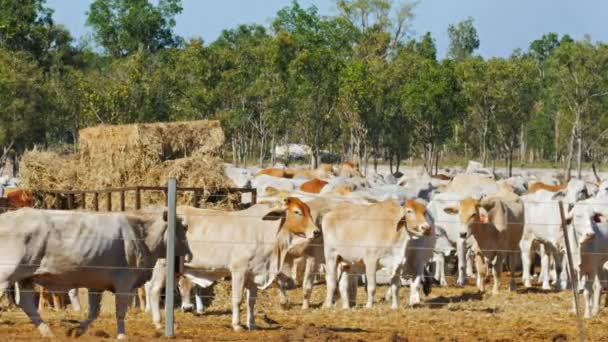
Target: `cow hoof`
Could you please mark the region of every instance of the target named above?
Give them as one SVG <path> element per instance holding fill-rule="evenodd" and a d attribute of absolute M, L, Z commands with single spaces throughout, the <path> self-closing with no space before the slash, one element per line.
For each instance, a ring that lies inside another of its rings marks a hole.
<path fill-rule="evenodd" d="M 240 325 L 234 325 L 232 326 L 234 331 L 237 332 L 245 331 L 244 330 L 244 328 Z"/>
<path fill-rule="evenodd" d="M 302 303 L 302 310 L 308 310 L 309 308 L 309 303 L 305 301 L 305 302 Z"/>
<path fill-rule="evenodd" d="M 334 306 L 332 304 L 328 304 L 327 302 L 323 304 L 323 308 L 326 309 L 330 309 Z"/>
<path fill-rule="evenodd" d="M 165 327 L 160 323 L 154 323 L 154 325 L 155 329 L 160 330 L 161 330 Z"/>
<path fill-rule="evenodd" d="M 204 312 L 204 310 L 202 309 L 197 309 L 196 312 L 197 315 L 202 315 Z"/>
<path fill-rule="evenodd" d="M 365 307 L 367 309 L 372 309 L 373 308 L 373 304 L 369 303 L 367 303 Z"/>
<path fill-rule="evenodd" d="M 392 304 L 391 307 L 392 310 L 397 310 L 399 308 L 398 305 L 399 304 Z"/>
<path fill-rule="evenodd" d="M 248 330 L 255 330 L 257 329 L 257 325 L 255 324 L 251 324 L 249 325 L 248 326 Z"/>
<path fill-rule="evenodd" d="M 127 338 L 126 334 L 118 334 L 117 339 L 119 340 L 123 340 Z"/>
<path fill-rule="evenodd" d="M 52 338 L 56 337 L 54 335 L 47 324 L 43 323 L 41 323 L 38 327 L 39 331 L 42 336 L 43 337 L 48 338 Z"/>

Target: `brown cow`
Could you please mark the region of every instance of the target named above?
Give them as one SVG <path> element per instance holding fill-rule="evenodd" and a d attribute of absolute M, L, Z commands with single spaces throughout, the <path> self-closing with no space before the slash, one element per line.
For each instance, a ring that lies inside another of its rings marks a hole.
<path fill-rule="evenodd" d="M 329 183 L 327 182 L 316 178 L 313 179 L 304 183 L 300 185 L 300 190 L 304 192 L 311 193 L 320 193 L 321 189 L 326 185 Z"/>
<path fill-rule="evenodd" d="M 31 192 L 21 189 L 15 189 L 8 192 L 6 196 L 7 198 L 9 210 L 15 210 L 20 208 L 29 207 L 33 207 L 33 196 Z"/>
<path fill-rule="evenodd" d="M 534 193 L 541 189 L 544 190 L 551 192 L 557 192 L 566 188 L 566 185 L 551 185 L 541 182 L 536 182 L 531 184 L 530 184 L 528 192 L 530 193 Z"/>
<path fill-rule="evenodd" d="M 293 173 L 290 172 L 293 170 L 288 170 L 276 168 L 267 168 L 269 169 L 264 169 L 259 171 L 255 176 L 266 175 L 283 178 L 293 178 Z"/>

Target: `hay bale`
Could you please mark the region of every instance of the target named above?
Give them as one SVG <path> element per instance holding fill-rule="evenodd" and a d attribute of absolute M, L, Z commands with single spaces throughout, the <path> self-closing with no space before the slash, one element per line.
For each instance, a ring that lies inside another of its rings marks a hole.
<path fill-rule="evenodd" d="M 62 155 L 49 151 L 30 150 L 24 154 L 20 167 L 23 186 L 28 189 L 35 190 L 49 189 L 54 190 L 99 190 L 111 187 L 146 186 L 165 186 L 169 177 L 175 177 L 181 187 L 203 187 L 207 190 L 202 195 L 203 200 L 220 189 L 234 186 L 224 173 L 222 160 L 218 156 L 225 139 L 219 121 L 197 121 L 170 123 L 120 125 L 105 125 L 81 129 L 80 134 L 80 147 L 77 153 Z M 164 204 L 164 195 L 160 193 L 152 195 L 143 203 L 156 204 Z M 134 197 L 127 193 L 126 202 L 130 208 L 134 202 Z M 180 196 L 180 203 L 189 203 L 191 196 Z M 106 197 L 101 195 L 99 204 L 100 208 L 105 208 Z M 113 208 L 118 208 L 118 199 L 112 199 Z M 47 205 L 54 205 L 54 199 L 46 200 Z"/>

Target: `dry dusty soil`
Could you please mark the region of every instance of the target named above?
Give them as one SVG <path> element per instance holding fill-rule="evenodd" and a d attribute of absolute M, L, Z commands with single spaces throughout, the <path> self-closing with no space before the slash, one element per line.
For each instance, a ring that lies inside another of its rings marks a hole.
<path fill-rule="evenodd" d="M 504 287 L 499 295 L 481 294 L 472 286 L 461 288 L 434 288 L 421 307 L 410 308 L 405 305 L 409 291 L 406 287 L 400 290 L 401 309 L 391 310 L 388 303 L 380 301 L 387 287 L 380 287 L 376 295 L 378 302 L 372 310 L 363 308 L 364 294 L 360 286 L 358 293 L 358 306 L 354 309 L 319 309 L 325 294 L 324 285 L 317 285 L 313 294 L 314 309 L 302 311 L 299 306 L 301 302 L 301 288 L 290 292 L 291 306 L 283 309 L 278 302 L 278 290 L 274 288 L 261 293 L 256 308 L 256 316 L 259 329 L 255 331 L 233 332 L 230 325 L 231 319 L 228 287 L 225 282 L 217 285 L 215 301 L 202 316 L 176 311 L 176 340 L 216 341 L 248 341 L 252 340 L 275 341 L 523 341 L 574 341 L 578 339 L 575 316 L 572 312 L 572 295 L 570 291 L 558 293 L 535 289 L 510 292 Z M 39 335 L 20 310 L 3 308 L 0 312 L 0 341 L 25 340 L 40 340 Z M 127 317 L 127 331 L 130 340 L 145 341 L 161 338 L 161 333 L 154 330 L 149 314 L 131 308 Z M 115 338 L 113 298 L 111 294 L 106 294 L 104 299 L 102 316 L 80 340 L 86 341 Z M 68 310 L 64 312 L 45 311 L 42 316 L 46 319 L 60 340 L 75 340 L 67 336 L 68 329 L 85 317 L 85 313 L 75 313 Z M 596 318 L 585 320 L 586 341 L 608 341 L 608 309 L 604 309 Z M 86 310 L 86 300 L 82 301 Z"/>

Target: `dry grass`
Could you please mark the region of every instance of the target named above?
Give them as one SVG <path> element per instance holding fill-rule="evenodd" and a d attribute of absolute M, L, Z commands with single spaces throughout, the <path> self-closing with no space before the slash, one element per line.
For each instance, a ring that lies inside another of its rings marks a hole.
<path fill-rule="evenodd" d="M 179 186 L 189 187 L 205 187 L 209 191 L 201 195 L 203 199 L 212 194 L 215 190 L 232 186 L 231 181 L 225 176 L 222 162 L 218 155 L 224 140 L 223 131 L 218 121 L 201 121 L 92 127 L 80 130 L 80 147 L 77 153 L 65 155 L 48 151 L 30 151 L 24 154 L 20 167 L 20 174 L 24 188 L 36 190 L 47 189 L 69 190 L 73 189 L 94 190 L 112 187 L 145 186 L 164 186 L 170 176 L 177 178 Z M 150 195 L 148 201 L 154 204 L 164 203 L 164 197 L 162 193 Z M 48 206 L 53 207 L 55 198 L 50 196 L 44 200 Z M 127 207 L 133 207 L 134 196 L 127 196 Z M 181 197 L 180 203 L 190 203 L 191 197 Z M 99 205 L 104 209 L 106 199 L 102 196 Z M 115 198 L 113 205 L 114 209 L 118 209 L 119 203 Z"/>
<path fill-rule="evenodd" d="M 511 293 L 505 290 L 496 296 L 489 295 L 481 296 L 473 287 L 459 288 L 434 288 L 432 294 L 424 300 L 424 306 L 417 308 L 405 307 L 409 291 L 403 288 L 400 293 L 401 309 L 391 310 L 388 303 L 378 302 L 373 309 L 361 308 L 365 295 L 360 287 L 358 293 L 358 308 L 349 310 L 335 309 L 319 309 L 325 293 L 323 285 L 316 286 L 313 295 L 313 309 L 302 311 L 299 307 L 301 296 L 301 289 L 289 292 L 293 303 L 289 309 L 281 308 L 277 300 L 279 291 L 275 288 L 261 293 L 256 308 L 256 317 L 259 330 L 236 333 L 232 331 L 228 287 L 227 283 L 221 283 L 216 290 L 216 299 L 203 316 L 176 312 L 176 340 L 196 340 L 243 341 L 255 340 L 278 341 L 326 341 L 333 340 L 362 341 L 561 341 L 578 339 L 575 316 L 571 312 L 571 292 L 565 291 L 560 293 L 544 292 L 536 289 Z M 0 336 L 5 340 L 20 340 L 37 339 L 38 333 L 20 312 L 1 312 L 0 317 Z M 127 332 L 131 340 L 144 341 L 160 338 L 161 333 L 154 331 L 149 315 L 132 308 L 127 319 Z M 102 316 L 81 339 L 96 340 L 102 337 L 115 338 L 112 295 L 105 295 Z M 585 321 L 586 341 L 608 341 L 608 313 L 605 309 L 598 317 Z M 48 319 L 57 336 L 63 336 L 73 324 L 68 320 L 83 319 L 85 314 L 47 312 L 43 317 Z M 380 287 L 376 295 L 379 301 L 386 288 Z M 268 324 L 264 317 L 274 320 L 279 324 Z"/>

